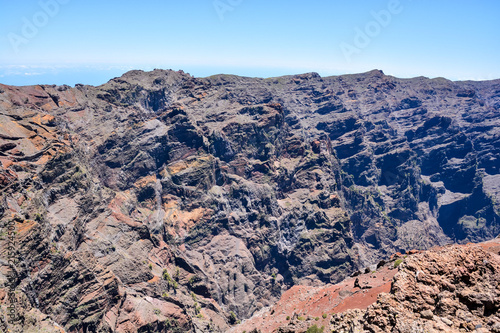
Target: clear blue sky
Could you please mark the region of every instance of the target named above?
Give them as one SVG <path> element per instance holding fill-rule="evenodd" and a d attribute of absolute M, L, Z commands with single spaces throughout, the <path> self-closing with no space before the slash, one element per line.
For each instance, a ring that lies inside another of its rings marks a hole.
<path fill-rule="evenodd" d="M 205 76 L 221 73 L 266 77 L 315 71 L 324 76 L 368 71 L 375 68 L 398 77 L 426 76 L 431 77 L 440 76 L 455 80 L 472 79 L 476 80 L 500 78 L 500 0 L 473 1 L 457 0 L 285 0 L 268 1 L 260 0 L 119 0 L 26 0 L 20 1 L 0 0 L 0 82 L 17 85 L 42 83 L 71 84 L 80 83 L 98 85 L 131 69 L 150 70 L 154 68 L 181 69 L 196 76 Z M 372 12 L 389 14 L 380 16 L 378 23 Z"/>

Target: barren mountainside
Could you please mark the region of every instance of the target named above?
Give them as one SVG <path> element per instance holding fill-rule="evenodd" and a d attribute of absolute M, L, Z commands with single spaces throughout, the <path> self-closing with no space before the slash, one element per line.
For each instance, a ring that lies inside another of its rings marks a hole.
<path fill-rule="evenodd" d="M 1 254 L 0 325 L 17 332 L 223 332 L 277 302 L 284 292 L 295 286 L 319 287 L 340 282 L 360 270 L 388 259 L 394 253 L 455 243 L 482 242 L 500 235 L 500 80 L 479 82 L 454 82 L 441 78 L 398 79 L 376 70 L 362 74 L 322 77 L 315 73 L 264 79 L 222 75 L 198 79 L 181 71 L 157 70 L 151 72 L 131 71 L 98 87 L 79 85 L 75 87 L 45 85 L 22 87 L 0 85 L 0 128 Z M 9 292 L 16 290 L 18 322 L 8 323 Z M 9 226 L 15 226 L 15 238 L 8 237 Z M 431 251 L 425 259 L 435 260 Z M 410 260 L 405 267 L 419 264 Z"/>

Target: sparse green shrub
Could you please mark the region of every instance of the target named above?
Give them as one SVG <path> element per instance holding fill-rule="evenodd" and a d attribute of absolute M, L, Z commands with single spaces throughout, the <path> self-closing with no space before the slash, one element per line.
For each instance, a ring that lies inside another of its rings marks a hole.
<path fill-rule="evenodd" d="M 162 273 L 162 278 L 166 281 L 167 281 L 169 287 L 176 289 L 178 288 L 178 283 L 174 280 L 171 277 L 167 270 L 168 269 L 164 269 Z"/>
<path fill-rule="evenodd" d="M 179 280 L 180 272 L 179 267 L 176 267 L 176 271 L 174 277 L 174 278 L 177 282 Z"/>
<path fill-rule="evenodd" d="M 179 325 L 178 321 L 175 319 L 166 319 L 164 323 L 165 323 L 165 327 L 167 330 L 167 332 L 178 333 L 183 333 L 184 331 L 180 328 L 178 327 Z"/>
<path fill-rule="evenodd" d="M 198 282 L 202 281 L 202 279 L 196 275 L 194 275 L 189 279 L 188 283 L 190 287 L 192 287 Z"/>
<path fill-rule="evenodd" d="M 307 333 L 323 333 L 324 331 L 324 326 L 323 326 L 320 328 L 317 327 L 317 325 L 312 325 L 314 326 L 309 327 L 306 332 Z"/>
<path fill-rule="evenodd" d="M 322 315 L 322 318 L 325 319 L 327 318 L 327 314 L 326 313 Z"/>
<path fill-rule="evenodd" d="M 229 323 L 232 325 L 236 324 L 240 321 L 237 318 L 236 314 L 232 311 L 230 313 Z"/>
<path fill-rule="evenodd" d="M 404 261 L 401 259 L 397 259 L 394 263 L 394 268 L 396 268 Z"/>
<path fill-rule="evenodd" d="M 201 313 L 201 305 L 200 307 L 196 301 L 194 304 L 195 312 L 196 316 L 197 315 Z"/>
<path fill-rule="evenodd" d="M 290 320 L 290 316 L 288 316 L 287 315 L 286 320 Z"/>

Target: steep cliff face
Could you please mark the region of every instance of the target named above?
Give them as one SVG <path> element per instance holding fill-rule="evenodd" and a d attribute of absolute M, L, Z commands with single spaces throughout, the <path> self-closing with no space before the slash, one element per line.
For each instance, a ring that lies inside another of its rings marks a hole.
<path fill-rule="evenodd" d="M 334 283 L 394 252 L 449 243 L 488 240 L 500 233 L 499 206 L 500 195 L 499 154 L 500 81 L 478 82 L 453 82 L 442 79 L 397 79 L 376 71 L 355 75 L 322 78 L 315 73 L 267 79 L 247 78 L 225 75 L 197 79 L 182 72 L 156 70 L 151 72 L 132 71 L 101 86 L 50 86 L 12 87 L 0 85 L 0 146 L 3 230 L 14 225 L 17 232 L 12 240 L 5 234 L 2 241 L 2 272 L 5 284 L 2 304 L 5 311 L 9 290 L 17 290 L 24 304 L 18 308 L 25 325 L 11 326 L 23 331 L 43 325 L 54 330 L 118 332 L 149 331 L 226 331 L 231 325 L 278 300 L 283 291 L 296 284 L 315 285 Z M 9 256 L 18 259 L 18 264 L 8 264 Z"/>

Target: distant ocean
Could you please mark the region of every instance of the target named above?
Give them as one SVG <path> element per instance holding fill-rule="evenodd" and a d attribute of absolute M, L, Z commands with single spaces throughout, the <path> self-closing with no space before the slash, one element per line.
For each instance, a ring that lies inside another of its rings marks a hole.
<path fill-rule="evenodd" d="M 75 84 L 83 84 L 97 86 L 105 83 L 111 79 L 123 75 L 129 69 L 106 69 L 84 68 L 59 68 L 55 69 L 47 68 L 23 68 L 17 67 L 15 68 L 0 68 L 0 83 L 8 85 L 22 86 L 27 85 L 50 84 L 75 86 Z"/>
<path fill-rule="evenodd" d="M 155 68 L 181 70 L 197 77 L 205 77 L 217 74 L 230 74 L 253 77 L 274 77 L 278 76 L 300 74 L 312 71 L 305 69 L 267 68 L 253 68 L 219 67 L 183 66 L 165 66 L 139 66 L 135 67 L 129 66 L 103 66 L 102 68 L 89 66 L 82 67 L 36 66 L 0 66 L 0 83 L 2 84 L 18 86 L 43 84 L 52 85 L 50 84 L 75 86 L 75 84 L 81 84 L 97 86 L 103 84 L 116 77 L 119 77 L 128 71 L 134 69 L 141 69 L 149 72 Z M 345 74 L 343 73 L 322 73 L 318 73 L 323 76 Z"/>

